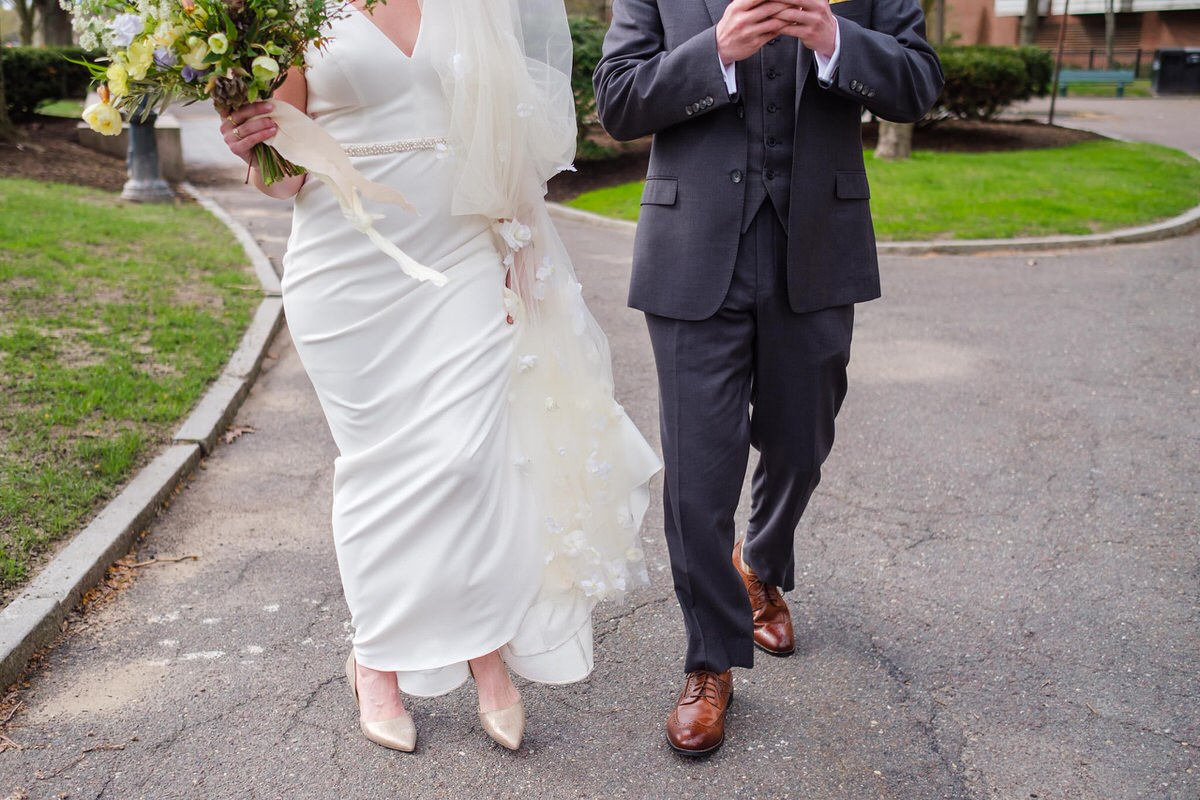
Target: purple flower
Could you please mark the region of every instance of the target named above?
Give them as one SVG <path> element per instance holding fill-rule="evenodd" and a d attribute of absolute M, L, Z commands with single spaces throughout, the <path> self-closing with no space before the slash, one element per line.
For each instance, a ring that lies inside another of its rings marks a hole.
<path fill-rule="evenodd" d="M 207 71 L 196 70 L 189 66 L 184 66 L 181 72 L 181 76 L 185 82 L 191 83 L 207 75 Z"/>
<path fill-rule="evenodd" d="M 114 42 L 121 47 L 127 47 L 135 37 L 143 32 L 145 25 L 143 20 L 138 14 L 121 14 L 114 18 L 111 24 L 111 28 L 114 33 Z"/>
<path fill-rule="evenodd" d="M 160 69 L 164 69 L 173 66 L 177 63 L 177 56 L 171 49 L 164 47 L 159 47 L 154 50 L 154 62 Z"/>

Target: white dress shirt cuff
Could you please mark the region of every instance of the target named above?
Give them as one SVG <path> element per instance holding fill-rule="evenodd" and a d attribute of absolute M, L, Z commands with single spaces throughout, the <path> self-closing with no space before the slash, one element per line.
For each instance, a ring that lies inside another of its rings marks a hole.
<path fill-rule="evenodd" d="M 840 27 L 835 27 L 835 48 L 829 58 L 827 59 L 818 53 L 814 52 L 814 55 L 818 69 L 817 79 L 823 86 L 827 86 L 831 84 L 839 63 L 840 51 Z M 837 25 L 837 19 L 835 16 L 835 26 Z"/>
<path fill-rule="evenodd" d="M 723 75 L 726 87 L 728 92 L 731 97 L 737 93 L 736 72 L 736 62 L 727 65 L 720 61 L 719 54 L 718 59 Z"/>

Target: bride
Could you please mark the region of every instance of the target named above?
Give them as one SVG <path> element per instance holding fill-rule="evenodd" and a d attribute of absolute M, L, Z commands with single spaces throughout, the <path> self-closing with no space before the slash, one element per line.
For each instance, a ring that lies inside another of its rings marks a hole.
<path fill-rule="evenodd" d="M 251 164 L 251 148 L 277 135 L 276 105 L 288 104 L 302 111 L 339 144 L 362 176 L 405 195 L 418 213 L 367 204 L 382 250 L 323 182 L 301 175 L 257 188 L 275 198 L 295 197 L 293 228 L 284 262 L 283 293 L 289 327 L 339 450 L 335 465 L 332 525 L 337 558 L 355 635 L 346 668 L 366 738 L 385 747 L 412 752 L 417 734 L 401 693 L 435 697 L 474 677 L 482 728 L 505 748 L 520 747 L 525 711 L 509 670 L 535 682 L 565 683 L 584 679 L 592 669 L 591 610 L 598 599 L 619 597 L 646 574 L 637 534 L 658 460 L 612 396 L 611 358 L 544 206 L 545 181 L 572 160 L 575 133 L 570 78 L 570 43 L 562 0 L 397 0 L 367 11 L 357 4 L 332 23 L 324 47 L 309 49 L 305 71 L 293 70 L 272 99 L 226 113 L 221 129 L 231 151 Z M 384 251 L 390 246 L 429 268 L 414 278 Z"/>

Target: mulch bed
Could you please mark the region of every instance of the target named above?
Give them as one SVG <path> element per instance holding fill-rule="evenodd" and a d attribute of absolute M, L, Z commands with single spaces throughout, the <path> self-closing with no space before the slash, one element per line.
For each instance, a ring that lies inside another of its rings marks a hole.
<path fill-rule="evenodd" d="M 125 181 L 125 160 L 100 154 L 75 142 L 76 120 L 42 117 L 35 121 L 18 125 L 23 140 L 17 144 L 0 143 L 0 177 L 18 177 L 83 185 L 119 192 Z M 1028 121 L 967 122 L 952 120 L 917 129 L 914 134 L 914 148 L 958 152 L 988 152 L 1057 147 L 1097 138 L 1095 134 Z M 586 191 L 640 179 L 645 176 L 649 150 L 647 141 L 623 146 L 619 154 L 609 159 L 580 163 L 576 173 L 564 173 L 551 180 L 548 197 L 554 201 L 566 200 Z M 863 126 L 864 147 L 874 147 L 878 125 L 869 123 Z"/>
<path fill-rule="evenodd" d="M 16 144 L 0 142 L 0 177 L 20 177 L 39 181 L 75 184 L 117 192 L 121 191 L 126 179 L 124 160 L 97 152 L 81 145 L 76 140 L 76 120 L 50 117 L 39 117 L 36 121 L 17 125 L 22 138 Z"/>

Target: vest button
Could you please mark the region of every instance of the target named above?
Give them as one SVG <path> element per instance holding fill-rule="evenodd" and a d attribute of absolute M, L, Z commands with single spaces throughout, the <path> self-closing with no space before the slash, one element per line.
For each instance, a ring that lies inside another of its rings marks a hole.
<path fill-rule="evenodd" d="M 766 169 L 764 172 L 764 178 L 769 181 L 774 179 L 776 174 L 773 169 Z"/>
<path fill-rule="evenodd" d="M 767 138 L 766 143 L 768 147 L 773 147 L 777 146 L 778 142 L 776 138 L 772 136 Z"/>
<path fill-rule="evenodd" d="M 773 103 L 769 103 L 766 107 L 766 111 L 769 113 L 775 113 L 779 110 L 777 105 Z"/>
<path fill-rule="evenodd" d="M 743 179 L 743 174 L 741 170 L 735 168 L 730 174 L 730 178 L 733 184 L 740 184 Z"/>
<path fill-rule="evenodd" d="M 774 79 L 778 77 L 780 73 L 773 68 L 767 70 L 766 77 L 769 79 Z"/>
<path fill-rule="evenodd" d="M 778 40 L 778 38 L 771 38 L 767 43 L 767 45 L 772 46 L 776 45 Z"/>

